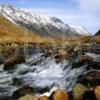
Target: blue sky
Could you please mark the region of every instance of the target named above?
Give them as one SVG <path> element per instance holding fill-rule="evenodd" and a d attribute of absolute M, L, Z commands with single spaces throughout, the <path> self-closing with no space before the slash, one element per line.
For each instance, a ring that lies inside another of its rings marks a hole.
<path fill-rule="evenodd" d="M 30 10 L 38 13 L 43 15 L 54 16 L 58 17 L 59 18 L 65 22 L 66 24 L 70 24 L 84 27 L 87 31 L 91 33 L 95 33 L 100 27 L 100 0 L 0 0 L 0 4 L 12 4 L 19 8 L 22 8 Z"/>

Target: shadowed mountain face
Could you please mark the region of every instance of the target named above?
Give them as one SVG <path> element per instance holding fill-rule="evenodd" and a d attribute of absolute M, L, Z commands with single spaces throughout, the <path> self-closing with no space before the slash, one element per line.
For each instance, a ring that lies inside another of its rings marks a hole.
<path fill-rule="evenodd" d="M 100 28 L 96 33 L 95 35 L 100 35 Z"/>
<path fill-rule="evenodd" d="M 71 26 L 70 26 L 66 24 L 59 19 L 55 17 L 43 16 L 37 14 L 33 12 L 29 12 L 21 9 L 19 9 L 10 5 L 1 5 L 0 8 L 0 13 L 9 20 L 13 23 L 19 26 L 21 26 L 25 28 L 42 36 L 46 36 L 56 38 L 54 37 L 59 38 L 66 38 L 68 36 L 77 36 L 84 35 L 88 35 L 90 34 L 81 27 Z"/>

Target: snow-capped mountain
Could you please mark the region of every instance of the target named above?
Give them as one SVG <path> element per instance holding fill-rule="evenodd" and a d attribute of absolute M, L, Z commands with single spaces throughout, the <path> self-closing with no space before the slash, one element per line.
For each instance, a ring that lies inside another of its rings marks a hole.
<path fill-rule="evenodd" d="M 59 37 L 61 37 L 61 36 L 65 38 L 67 36 L 71 35 L 75 36 L 84 35 L 90 35 L 86 30 L 81 27 L 78 27 L 70 25 L 70 26 L 66 24 L 59 19 L 55 17 L 46 16 L 42 16 L 37 14 L 33 12 L 31 12 L 21 9 L 19 9 L 13 6 L 9 5 L 1 5 L 0 8 L 0 14 L 1 14 L 13 23 L 19 26 L 21 26 L 29 30 L 37 33 L 43 36 Z"/>
<path fill-rule="evenodd" d="M 92 35 L 86 31 L 83 27 L 73 25 L 69 25 L 72 30 L 73 31 L 77 33 L 80 33 L 81 35 L 85 34 L 83 35 Z"/>

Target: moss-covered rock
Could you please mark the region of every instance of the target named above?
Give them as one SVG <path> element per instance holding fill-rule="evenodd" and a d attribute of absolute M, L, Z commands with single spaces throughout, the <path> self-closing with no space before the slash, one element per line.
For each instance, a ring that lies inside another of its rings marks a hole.
<path fill-rule="evenodd" d="M 74 100 L 81 100 L 83 95 L 85 92 L 86 91 L 88 91 L 88 89 L 83 85 L 79 83 L 78 83 L 74 85 L 72 91 Z"/>

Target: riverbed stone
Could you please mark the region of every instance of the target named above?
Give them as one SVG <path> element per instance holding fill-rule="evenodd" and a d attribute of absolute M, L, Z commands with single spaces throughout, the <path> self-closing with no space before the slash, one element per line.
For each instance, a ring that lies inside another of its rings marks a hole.
<path fill-rule="evenodd" d="M 100 70 L 100 61 L 92 61 L 91 64 L 90 62 L 88 67 L 91 67 L 89 68 Z"/>
<path fill-rule="evenodd" d="M 31 87 L 25 87 L 21 88 L 13 92 L 13 98 L 19 98 L 27 94 L 29 94 L 33 93 L 33 88 Z"/>
<path fill-rule="evenodd" d="M 78 83 L 74 85 L 72 89 L 73 96 L 74 100 L 81 100 L 83 95 L 85 92 L 86 91 L 88 91 L 88 89 L 83 85 L 79 83 Z"/>
<path fill-rule="evenodd" d="M 4 68 L 2 69 L 6 70 L 10 70 L 14 69 L 14 65 L 19 64 L 25 62 L 25 57 L 24 56 L 16 55 L 18 56 L 14 56 L 9 58 L 4 61 Z"/>
<path fill-rule="evenodd" d="M 59 89 L 57 90 L 51 94 L 50 99 L 51 100 L 69 100 L 68 95 L 64 90 Z"/>
<path fill-rule="evenodd" d="M 93 58 L 89 56 L 84 55 L 82 56 L 81 56 L 79 61 L 75 62 L 73 62 L 72 67 L 73 68 L 78 68 L 84 66 L 82 65 L 87 65 L 89 67 L 86 69 L 90 69 L 91 66 L 90 66 L 92 63 L 94 59 Z"/>
<path fill-rule="evenodd" d="M 97 100 L 100 100 L 100 85 L 95 88 L 95 93 Z"/>
<path fill-rule="evenodd" d="M 80 83 L 89 88 L 92 89 L 99 85 L 100 83 L 100 75 L 99 77 L 100 72 L 96 71 L 92 71 L 92 72 L 85 74 L 87 75 L 82 75 L 78 77 L 77 83 Z"/>
<path fill-rule="evenodd" d="M 58 52 L 55 56 L 56 62 L 58 63 L 62 61 L 64 59 L 68 59 L 66 60 L 70 59 L 70 54 L 66 51 L 62 49 L 60 50 L 58 50 Z"/>
<path fill-rule="evenodd" d="M 48 100 L 50 99 L 46 96 L 42 96 L 38 99 L 41 100 Z"/>
<path fill-rule="evenodd" d="M 30 94 L 26 94 L 26 95 L 19 98 L 18 100 L 37 100 L 39 99 Z"/>

